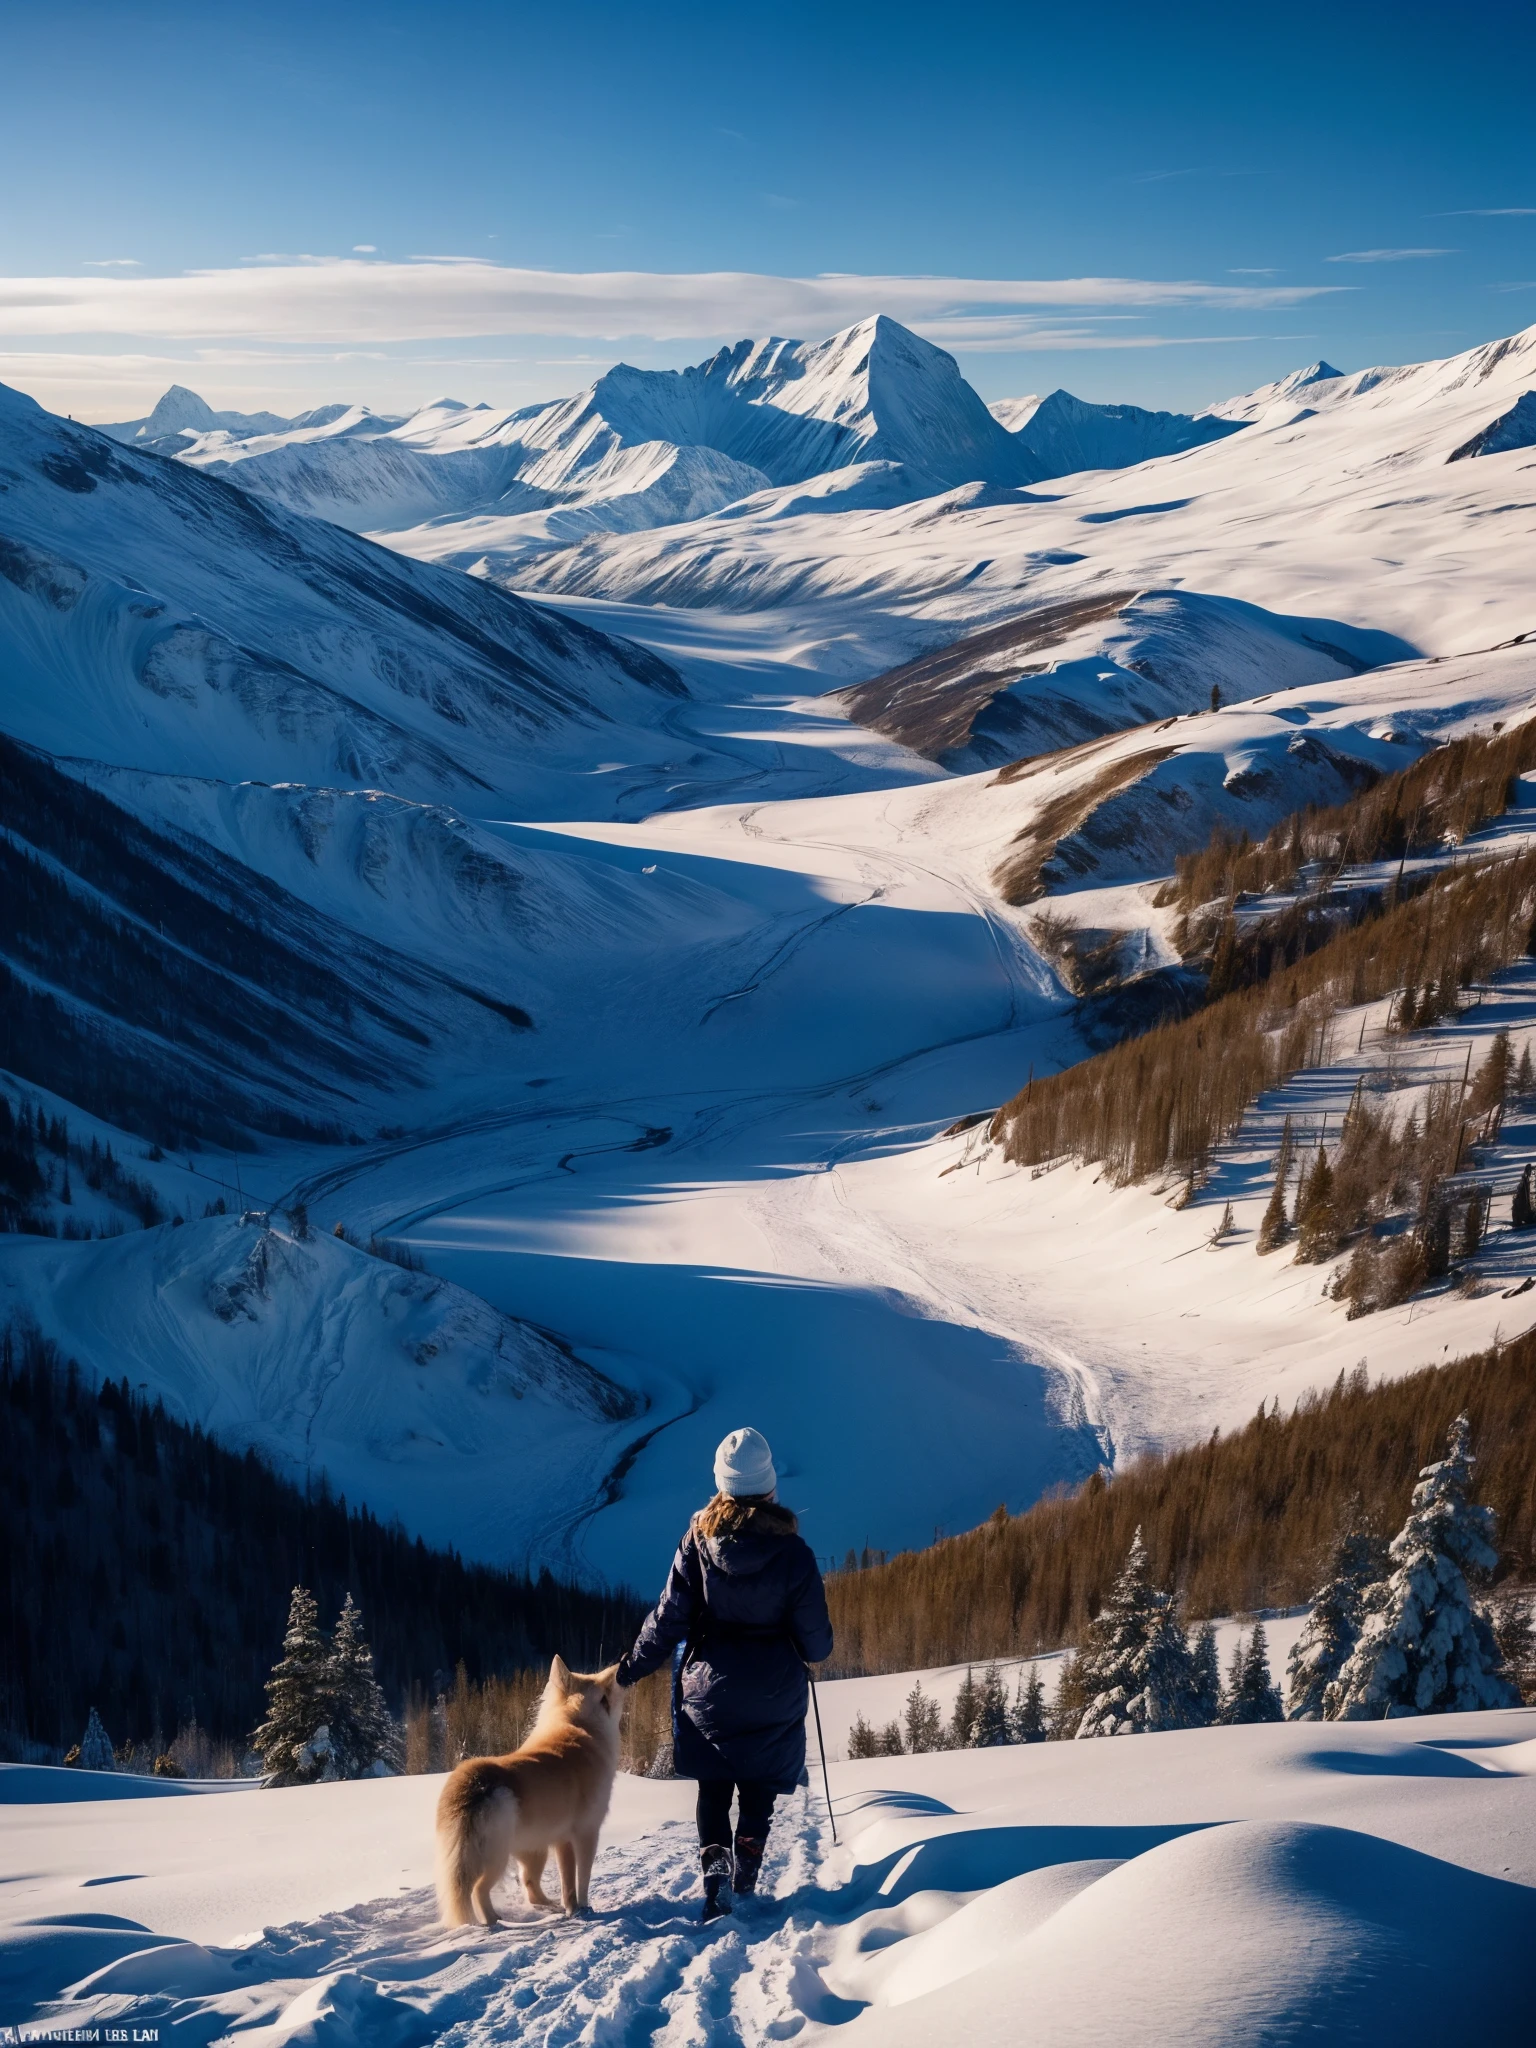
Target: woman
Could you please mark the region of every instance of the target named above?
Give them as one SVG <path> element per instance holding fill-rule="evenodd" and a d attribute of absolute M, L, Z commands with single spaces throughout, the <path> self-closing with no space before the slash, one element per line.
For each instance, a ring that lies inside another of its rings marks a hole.
<path fill-rule="evenodd" d="M 678 1776 L 698 1780 L 697 1814 L 707 1922 L 732 1910 L 733 1894 L 748 1897 L 755 1889 L 775 1799 L 801 1782 L 805 1764 L 806 1666 L 830 1655 L 833 1639 L 820 1572 L 791 1512 L 776 1502 L 777 1479 L 768 1443 L 757 1430 L 745 1427 L 726 1436 L 714 1457 L 715 1498 L 693 1518 L 674 1559 L 661 1599 L 618 1668 L 618 1684 L 631 1686 L 675 1656 L 673 1699 L 674 1764 Z M 730 1814 L 733 1790 L 739 1802 L 733 1864 Z"/>

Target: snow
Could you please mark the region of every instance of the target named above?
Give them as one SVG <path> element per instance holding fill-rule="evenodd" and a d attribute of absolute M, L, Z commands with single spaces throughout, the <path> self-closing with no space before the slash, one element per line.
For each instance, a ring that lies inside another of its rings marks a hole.
<path fill-rule="evenodd" d="M 983 484 L 897 508 L 788 519 L 731 512 L 660 532 L 595 540 L 531 564 L 517 574 L 520 589 L 641 603 L 757 609 L 790 605 L 883 635 L 892 615 L 930 625 L 929 646 L 951 634 L 1103 588 L 1193 587 L 1277 610 L 1343 618 L 1397 634 L 1425 654 L 1468 653 L 1530 631 L 1525 576 L 1536 518 L 1528 487 L 1530 454 L 1522 449 L 1452 464 L 1450 454 L 1511 408 L 1536 375 L 1536 327 L 1443 361 L 1335 376 L 1309 371 L 1293 392 L 1280 385 L 1215 410 L 1222 418 L 1251 418 L 1243 433 L 1122 470 L 1088 472 L 1020 492 Z"/>
<path fill-rule="evenodd" d="M 1370 1724 L 1284 1724 L 831 1765 L 840 1847 L 833 1847 L 819 1791 L 780 1802 L 758 1902 L 706 1930 L 700 1924 L 690 1785 L 620 1778 L 594 1874 L 594 1916 L 568 1922 L 532 1914 L 504 1887 L 502 1928 L 444 1933 L 432 1918 L 430 1844 L 436 1777 L 274 1790 L 148 1785 L 144 1798 L 93 1797 L 123 1783 L 33 1767 L 0 1767 L 4 1888 L 0 1910 L 0 2018 L 52 2026 L 153 2025 L 208 2043 L 234 2028 L 274 2042 L 321 2038 L 365 2048 L 451 2036 L 458 2041 L 742 2042 L 1141 2041 L 1154 2048 L 1308 2031 L 1343 2039 L 1518 2039 L 1523 2025 L 1525 1960 L 1536 1925 L 1536 1831 L 1530 1826 L 1532 1713 L 1525 1710 Z"/>

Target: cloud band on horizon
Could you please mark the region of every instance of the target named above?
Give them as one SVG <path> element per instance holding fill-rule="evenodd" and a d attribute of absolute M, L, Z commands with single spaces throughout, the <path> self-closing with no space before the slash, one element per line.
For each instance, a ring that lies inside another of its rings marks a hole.
<path fill-rule="evenodd" d="M 801 278 L 752 273 L 557 272 L 509 268 L 475 259 L 425 257 L 406 262 L 291 259 L 167 276 L 0 278 L 0 335 L 37 337 L 115 334 L 191 340 L 236 337 L 315 344 L 525 335 L 678 341 L 715 336 L 834 332 L 880 310 L 964 349 L 982 321 L 994 347 L 1003 321 L 1023 340 L 1037 323 L 1030 310 L 1092 314 L 1095 310 L 1197 308 L 1246 313 L 1294 306 L 1342 287 L 1218 285 L 1125 278 L 981 279 L 830 274 Z"/>

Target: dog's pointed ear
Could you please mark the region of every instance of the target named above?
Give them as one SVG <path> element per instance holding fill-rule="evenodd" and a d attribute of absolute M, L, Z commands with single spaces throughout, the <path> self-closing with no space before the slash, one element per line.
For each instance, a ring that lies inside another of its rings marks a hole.
<path fill-rule="evenodd" d="M 622 1697 L 617 1681 L 619 1665 L 616 1661 L 595 1675 L 595 1683 L 608 1700 L 611 1706 Z"/>
<path fill-rule="evenodd" d="M 550 1683 L 562 1692 L 569 1691 L 570 1672 L 562 1657 L 556 1653 L 552 1661 L 550 1669 Z"/>

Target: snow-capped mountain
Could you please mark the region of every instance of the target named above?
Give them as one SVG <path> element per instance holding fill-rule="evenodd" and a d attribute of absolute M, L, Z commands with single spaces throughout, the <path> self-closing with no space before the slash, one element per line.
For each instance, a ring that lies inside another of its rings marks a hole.
<path fill-rule="evenodd" d="M 29 399 L 0 387 L 0 636 L 9 656 L 0 675 L 0 715 L 10 733 L 50 752 L 168 772 L 384 787 L 428 799 L 517 786 L 542 771 L 589 767 L 596 731 L 622 721 L 652 727 L 685 687 L 669 665 L 486 585 L 415 563 L 197 472 L 47 415 Z"/>
<path fill-rule="evenodd" d="M 1241 429 L 1242 420 L 1151 411 L 1129 405 L 1089 403 L 1060 388 L 1045 398 L 995 401 L 990 411 L 1013 435 L 1033 468 L 1036 482 L 1088 470 L 1125 468 L 1216 440 Z"/>
<path fill-rule="evenodd" d="M 621 364 L 569 399 L 509 411 L 438 399 L 403 421 L 330 405 L 289 423 L 213 412 L 177 386 L 147 420 L 108 430 L 120 439 L 154 447 L 287 506 L 392 540 L 419 557 L 504 571 L 526 556 L 600 532 L 645 529 L 696 519 L 762 491 L 876 463 L 884 468 L 886 503 L 908 500 L 978 478 L 1000 485 L 1024 484 L 1039 472 L 966 383 L 952 357 L 881 315 L 816 344 L 774 339 L 741 342 L 683 371 L 650 371 Z"/>
<path fill-rule="evenodd" d="M 179 454 L 194 437 L 213 432 L 223 432 L 234 438 L 279 432 L 302 424 L 268 412 L 247 413 L 213 410 L 200 396 L 182 385 L 170 386 L 148 416 L 133 421 L 104 425 L 98 430 L 126 444 L 160 453 Z"/>
<path fill-rule="evenodd" d="M 1425 652 L 1459 652 L 1532 630 L 1528 566 L 1536 528 L 1519 446 L 1452 463 L 1453 454 L 1509 414 L 1536 380 L 1536 327 L 1446 360 L 1332 376 L 1326 363 L 1213 410 L 1225 419 L 1247 418 L 1245 430 L 1127 470 L 1094 471 L 1007 494 L 981 483 L 913 504 L 863 507 L 839 517 L 835 502 L 786 504 L 763 497 L 684 527 L 592 539 L 532 563 L 517 577 L 520 589 L 566 598 L 676 607 L 793 608 L 806 643 L 825 638 L 827 672 L 852 681 L 846 651 L 857 629 L 874 655 L 865 675 L 977 628 L 1101 590 L 1187 586 L 1280 611 L 1320 614 L 1385 629 Z"/>

